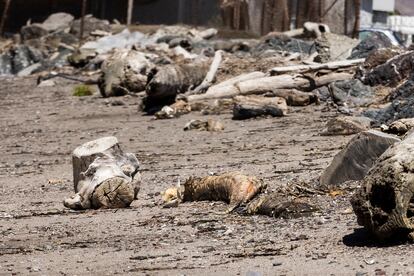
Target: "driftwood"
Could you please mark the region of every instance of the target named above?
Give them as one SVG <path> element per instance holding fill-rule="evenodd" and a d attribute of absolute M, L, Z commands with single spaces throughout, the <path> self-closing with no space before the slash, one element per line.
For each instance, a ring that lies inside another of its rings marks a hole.
<path fill-rule="evenodd" d="M 229 210 L 233 210 L 242 204 L 248 202 L 258 194 L 263 191 L 266 187 L 262 181 L 255 177 L 244 175 L 239 172 L 231 172 L 216 176 L 198 177 L 191 177 L 182 185 L 176 188 L 170 188 L 164 195 L 164 200 L 172 201 L 177 200 L 181 202 L 194 201 L 223 201 L 231 205 L 230 206 Z"/>
<path fill-rule="evenodd" d="M 214 82 L 217 71 L 221 63 L 222 59 L 222 51 L 221 50 L 217 51 L 216 51 L 215 55 L 209 70 L 205 78 L 202 83 L 193 90 L 185 94 L 191 95 L 194 94 L 200 94 L 205 92 L 212 84 Z"/>
<path fill-rule="evenodd" d="M 124 153 L 121 149 L 115 137 L 106 137 L 89 142 L 75 149 L 72 156 L 73 164 L 74 189 L 76 194 L 63 202 L 65 206 L 72 209 L 104 208 L 114 208 L 127 207 L 136 197 L 139 190 L 140 179 L 139 168 L 139 162 L 133 153 Z"/>
<path fill-rule="evenodd" d="M 175 102 L 175 99 L 178 94 L 183 93 L 201 84 L 208 71 L 208 65 L 204 62 L 198 62 L 200 63 L 175 65 L 168 65 L 158 68 L 152 69 L 148 76 L 148 82 L 146 88 L 146 97 L 144 101 L 145 111 L 149 112 L 153 109 L 159 109 L 166 105 L 169 105 Z"/>
<path fill-rule="evenodd" d="M 269 95 L 270 95 L 283 98 L 286 100 L 288 106 L 304 106 L 309 105 L 313 103 L 317 103 L 318 101 L 318 97 L 316 94 L 308 92 L 304 92 L 294 89 L 280 89 L 270 92 Z"/>
<path fill-rule="evenodd" d="M 245 96 L 244 96 L 238 96 L 235 98 L 235 102 L 233 110 L 233 119 L 237 120 L 241 120 L 261 116 L 266 116 L 279 117 L 283 116 L 287 114 L 287 107 L 286 100 L 282 98 L 278 97 Z"/>
<path fill-rule="evenodd" d="M 410 76 L 414 67 L 414 51 L 409 51 L 402 54 L 395 56 L 384 63 L 364 73 L 360 80 L 364 83 L 373 86 L 381 84 L 393 86 L 399 83 L 399 81 L 403 80 Z"/>
<path fill-rule="evenodd" d="M 277 75 L 289 73 L 303 73 L 312 71 L 325 70 L 334 70 L 347 68 L 355 66 L 360 64 L 364 62 L 366 60 L 364 59 L 356 59 L 354 60 L 347 60 L 330 62 L 321 64 L 301 65 L 297 65 L 282 67 L 276 67 L 272 69 L 269 71 L 272 76 Z"/>
<path fill-rule="evenodd" d="M 353 209 L 357 216 L 358 224 L 364 227 L 380 240 L 409 240 L 414 243 L 414 227 L 412 219 L 414 214 L 413 202 L 414 200 L 414 157 L 412 153 L 414 152 L 414 134 L 411 134 L 403 141 L 392 146 L 381 156 L 365 178 L 360 189 L 354 196 L 351 201 Z"/>
<path fill-rule="evenodd" d="M 253 79 L 237 82 L 235 84 L 223 86 L 218 89 L 212 90 L 209 89 L 205 94 L 188 96 L 187 98 L 188 102 L 195 101 L 223 98 L 228 98 L 240 95 L 262 94 L 280 89 L 290 89 L 311 90 L 314 88 L 320 87 L 335 81 L 352 79 L 354 75 L 347 73 L 333 73 L 325 75 L 319 77 L 311 78 L 298 75 L 295 76 L 291 75 L 283 75 Z"/>

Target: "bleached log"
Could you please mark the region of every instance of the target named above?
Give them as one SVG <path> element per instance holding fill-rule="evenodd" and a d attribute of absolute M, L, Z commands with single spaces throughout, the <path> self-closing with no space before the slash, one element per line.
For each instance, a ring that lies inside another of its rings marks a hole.
<path fill-rule="evenodd" d="M 193 90 L 188 92 L 188 95 L 204 93 L 212 84 L 213 83 L 218 69 L 221 63 L 222 59 L 222 52 L 223 51 L 219 50 L 215 52 L 215 55 L 209 70 L 205 78 L 199 86 L 198 86 Z"/>
<path fill-rule="evenodd" d="M 73 164 L 74 189 L 76 194 L 63 202 L 65 206 L 72 209 L 82 209 L 106 207 L 107 208 L 114 208 L 127 207 L 135 199 L 139 189 L 140 180 L 139 167 L 139 162 L 133 153 L 124 153 L 119 146 L 118 141 L 115 137 L 105 137 L 100 139 L 89 142 L 75 149 L 72 156 Z"/>
<path fill-rule="evenodd" d="M 279 117 L 283 116 L 287 114 L 287 107 L 286 100 L 282 98 L 278 97 L 271 97 L 249 96 L 237 96 L 235 99 L 235 104 L 233 110 L 233 119 L 238 120 L 248 119 L 253 117 L 266 116 Z"/>
<path fill-rule="evenodd" d="M 308 92 L 304 92 L 294 89 L 279 89 L 271 92 L 271 95 L 278 97 L 284 98 L 289 106 L 305 106 L 314 103 L 318 102 L 318 98 L 316 94 Z"/>
<path fill-rule="evenodd" d="M 235 83 L 234 85 L 230 85 L 224 86 L 219 89 L 209 90 L 205 94 L 188 96 L 188 102 L 222 98 L 230 98 L 239 95 L 263 94 L 267 92 L 275 91 L 278 89 L 292 89 L 307 90 L 310 88 L 323 86 L 335 81 L 352 79 L 354 75 L 347 73 L 331 73 L 314 79 L 310 79 L 302 76 L 284 75 L 275 76 L 243 81 Z"/>
<path fill-rule="evenodd" d="M 226 80 L 215 85 L 210 87 L 208 90 L 209 93 L 214 93 L 215 91 L 216 90 L 226 86 L 232 86 L 237 83 L 243 81 L 244 81 L 261 78 L 265 77 L 266 75 L 265 73 L 257 71 L 249 73 L 240 75 L 230 79 Z"/>
<path fill-rule="evenodd" d="M 157 68 L 153 68 L 148 75 L 148 80 L 146 88 L 146 97 L 144 100 L 144 110 L 150 113 L 158 111 L 165 105 L 169 105 L 174 103 L 178 94 L 184 93 L 192 88 L 201 84 L 208 71 L 208 65 L 204 62 L 199 62 L 197 63 L 187 64 L 167 65 Z"/>
<path fill-rule="evenodd" d="M 294 73 L 302 73 L 311 71 L 315 71 L 325 69 L 330 70 L 334 70 L 351 67 L 362 63 L 366 60 L 364 59 L 357 59 L 353 60 L 347 60 L 337 61 L 320 64 L 303 65 L 299 65 L 279 67 L 272 68 L 270 71 L 271 76 L 289 73 L 293 72 Z"/>

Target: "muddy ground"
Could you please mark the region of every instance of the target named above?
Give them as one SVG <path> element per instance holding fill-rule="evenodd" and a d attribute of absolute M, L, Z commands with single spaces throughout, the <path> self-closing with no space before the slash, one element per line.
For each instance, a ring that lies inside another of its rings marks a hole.
<path fill-rule="evenodd" d="M 36 89 L 35 78 L 20 79 L 2 78 L 0 84 L 0 275 L 107 275 L 122 274 L 145 275 L 334 275 L 414 274 L 413 246 L 406 244 L 387 246 L 377 246 L 357 224 L 349 202 L 351 191 L 336 197 L 325 195 L 317 196 L 322 210 L 310 217 L 287 220 L 258 216 L 242 216 L 235 214 L 222 214 L 226 207 L 223 203 L 198 202 L 181 204 L 178 208 L 166 209 L 161 207 L 160 192 L 189 176 L 238 170 L 262 177 L 272 190 L 281 185 L 291 185 L 316 178 L 351 136 L 324 137 L 319 135 L 326 121 L 337 114 L 326 110 L 326 105 L 292 108 L 286 117 L 232 122 L 230 113 L 208 117 L 222 120 L 226 128 L 221 134 L 195 131 L 185 132 L 181 128 L 191 119 L 206 118 L 196 113 L 189 114 L 177 119 L 156 121 L 138 111 L 138 98 L 129 96 L 119 98 L 105 99 L 95 96 L 81 98 L 72 96 L 73 83 L 60 80 L 57 87 Z M 62 200 L 73 192 L 71 158 L 71 151 L 79 145 L 92 139 L 115 134 L 125 150 L 135 152 L 142 164 L 143 184 L 138 199 L 130 208 L 117 210 L 94 210 L 79 212 L 71 211 L 63 207 Z"/>

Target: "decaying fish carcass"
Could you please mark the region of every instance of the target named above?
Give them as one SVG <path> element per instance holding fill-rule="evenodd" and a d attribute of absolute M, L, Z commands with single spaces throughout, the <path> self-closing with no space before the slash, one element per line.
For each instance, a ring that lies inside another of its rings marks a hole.
<path fill-rule="evenodd" d="M 257 198 L 250 202 L 247 206 L 247 213 L 251 215 L 257 214 L 270 216 L 273 217 L 292 218 L 304 216 L 309 215 L 313 212 L 317 211 L 319 209 L 317 207 L 301 199 L 288 198 L 280 194 L 275 193 L 271 194 L 266 194 Z"/>
<path fill-rule="evenodd" d="M 172 207 L 181 202 L 192 201 L 224 201 L 230 205 L 227 211 L 232 211 L 238 208 L 243 213 L 250 215 L 265 215 L 275 217 L 292 218 L 307 215 L 318 210 L 318 208 L 304 200 L 286 196 L 278 193 L 265 193 L 267 186 L 263 181 L 253 176 L 244 175 L 239 172 L 231 172 L 215 176 L 199 177 L 195 178 L 191 177 L 182 185 L 167 189 L 162 196 L 166 207 Z"/>
<path fill-rule="evenodd" d="M 410 134 L 405 140 L 392 146 L 381 156 L 365 178 L 363 182 L 362 187 L 354 196 L 351 201 L 354 211 L 357 216 L 359 224 L 363 226 L 381 240 L 387 240 L 389 239 L 414 241 L 414 227 L 413 223 L 414 213 L 413 203 L 414 199 L 414 160 L 412 152 L 414 151 L 414 134 Z"/>
<path fill-rule="evenodd" d="M 223 201 L 230 204 L 232 210 L 243 203 L 247 203 L 259 193 L 266 188 L 266 185 L 259 179 L 253 176 L 248 176 L 238 172 L 231 172 L 218 175 L 203 177 L 191 177 L 182 185 L 176 188 L 168 189 L 167 197 L 163 199 L 168 201 L 177 200 L 181 202 L 192 201 L 201 201 L 205 200 L 214 201 Z M 175 194 L 177 198 L 170 196 Z"/>
<path fill-rule="evenodd" d="M 139 170 L 139 162 L 133 153 L 124 153 L 121 149 L 115 137 L 105 137 L 100 139 L 89 142 L 75 149 L 73 153 L 73 171 L 75 195 L 64 200 L 64 205 L 69 208 L 77 210 L 81 209 L 98 208 L 119 208 L 128 207 L 137 196 L 141 179 Z"/>

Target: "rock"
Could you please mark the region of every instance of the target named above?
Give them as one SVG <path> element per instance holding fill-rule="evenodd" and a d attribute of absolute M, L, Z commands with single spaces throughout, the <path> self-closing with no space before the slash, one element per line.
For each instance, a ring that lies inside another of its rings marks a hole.
<path fill-rule="evenodd" d="M 268 50 L 274 50 L 292 52 L 302 53 L 307 54 L 311 54 L 315 52 L 315 47 L 313 47 L 313 42 L 308 42 L 303 40 L 297 39 L 282 35 L 273 35 L 271 36 L 267 36 L 265 40 L 256 46 L 252 51 L 253 55 L 259 55 L 264 52 Z"/>
<path fill-rule="evenodd" d="M 391 48 L 380 48 L 373 51 L 369 54 L 362 66 L 365 70 L 369 70 L 378 66 L 385 63 L 388 60 L 402 53 L 403 51 L 402 49 L 393 47 L 389 47 Z"/>
<path fill-rule="evenodd" d="M 364 227 L 379 240 L 407 240 L 414 241 L 414 226 L 412 222 L 412 217 L 414 213 L 412 202 L 414 193 L 414 134 L 410 133 L 402 142 L 394 144 L 378 159 L 365 178 L 359 190 L 351 199 L 352 206 L 357 218 L 358 224 Z"/>
<path fill-rule="evenodd" d="M 263 116 L 281 117 L 287 114 L 288 107 L 285 99 L 280 97 L 272 97 L 250 96 L 235 96 L 235 102 L 233 110 L 233 120 L 240 120 Z"/>
<path fill-rule="evenodd" d="M 38 85 L 38 87 L 52 87 L 56 85 L 56 82 L 53 80 L 45 80 L 41 82 Z"/>
<path fill-rule="evenodd" d="M 67 33 L 63 31 L 58 31 L 48 35 L 45 39 L 45 44 L 52 48 L 58 48 L 61 44 L 62 43 L 68 45 L 76 46 L 76 48 L 79 41 L 77 37 L 70 33 Z"/>
<path fill-rule="evenodd" d="M 389 147 L 395 143 L 401 141 L 397 137 L 374 130 L 369 130 L 358 134 L 350 140 L 350 141 L 334 158 L 331 164 L 325 169 L 320 178 L 320 184 L 324 186 L 337 185 L 350 180 L 362 180 L 368 171 L 373 165 L 380 155 L 384 153 Z"/>
<path fill-rule="evenodd" d="M 344 117 L 337 117 L 333 119 L 328 122 L 326 127 L 321 134 L 325 136 L 334 135 L 350 135 L 362 132 L 370 129 L 372 119 L 365 117 L 355 117 L 348 116 Z"/>
<path fill-rule="evenodd" d="M 190 105 L 186 102 L 182 100 L 179 100 L 170 106 L 164 106 L 159 112 L 155 113 L 155 118 L 158 119 L 167 119 L 176 118 L 184 114 L 186 114 L 190 113 L 192 109 Z"/>
<path fill-rule="evenodd" d="M 14 52 L 13 59 L 13 70 L 15 73 L 19 72 L 28 67 L 32 64 L 34 63 L 32 59 L 31 53 L 29 47 L 28 47 L 24 45 L 20 45 L 16 46 L 13 52 Z"/>
<path fill-rule="evenodd" d="M 63 30 L 69 28 L 74 19 L 74 18 L 71 14 L 60 12 L 62 13 L 56 13 L 52 14 L 43 22 L 42 27 L 49 32 L 54 32 L 59 30 Z"/>
<path fill-rule="evenodd" d="M 146 54 L 133 50 L 119 49 L 103 62 L 102 67 L 102 74 L 98 82 L 101 94 L 105 97 L 120 96 L 130 93 L 137 93 L 145 90 L 147 79 L 147 74 L 153 65 L 149 58 Z"/>
<path fill-rule="evenodd" d="M 25 41 L 33 39 L 37 39 L 45 36 L 49 33 L 48 32 L 42 25 L 43 24 L 30 24 L 32 25 L 24 26 L 21 29 L 21 36 L 24 42 Z"/>
<path fill-rule="evenodd" d="M 388 133 L 400 135 L 404 135 L 405 134 L 414 127 L 414 118 L 409 118 L 407 119 L 400 119 L 391 123 L 388 127 L 386 131 Z"/>
<path fill-rule="evenodd" d="M 12 61 L 12 57 L 10 53 L 8 51 L 7 53 L 1 54 L 0 55 L 0 76 L 3 75 L 12 75 L 13 73 Z"/>
<path fill-rule="evenodd" d="M 196 129 L 197 130 L 204 130 L 214 132 L 218 132 L 224 130 L 224 125 L 219 121 L 209 119 L 205 121 L 203 120 L 192 120 L 184 126 L 184 131 L 192 130 Z"/>
<path fill-rule="evenodd" d="M 77 68 L 86 66 L 89 62 L 91 60 L 97 55 L 95 51 L 91 50 L 83 49 L 78 49 L 69 56 L 68 55 L 68 60 L 69 64 Z"/>
<path fill-rule="evenodd" d="M 372 88 L 363 84 L 360 80 L 353 79 L 351 80 L 337 81 L 329 84 L 329 89 L 331 93 L 332 100 L 339 105 L 343 105 L 346 104 L 352 106 L 363 106 L 368 104 L 372 102 L 373 100 L 374 93 Z"/>
<path fill-rule="evenodd" d="M 84 30 L 84 35 L 87 36 L 92 32 L 98 30 L 109 32 L 111 31 L 111 27 L 109 21 L 96 18 L 91 15 L 87 15 L 86 17 L 85 15 Z M 71 33 L 78 37 L 80 36 L 80 24 L 81 20 L 77 19 L 72 22 L 70 32 Z"/>
<path fill-rule="evenodd" d="M 349 57 L 351 54 L 353 48 L 358 45 L 359 41 L 357 39 L 353 39 L 347 36 L 333 33 L 325 33 L 324 36 L 327 41 L 329 44 L 329 48 L 330 54 L 329 52 L 330 60 L 332 61 L 339 60 L 343 60 Z"/>
<path fill-rule="evenodd" d="M 414 109 L 412 108 L 414 104 L 414 95 L 412 92 L 414 89 L 414 75 L 407 80 L 399 86 L 388 96 L 388 100 L 392 100 L 390 104 L 378 110 L 367 110 L 364 115 L 367 116 L 378 122 L 380 124 L 384 123 L 387 124 L 399 119 L 410 118 L 414 118 Z"/>
<path fill-rule="evenodd" d="M 368 38 L 360 42 L 352 51 L 351 56 L 347 59 L 353 59 L 364 58 L 368 57 L 371 53 L 378 49 L 383 48 L 388 48 L 393 46 L 389 39 L 386 36 L 386 35 L 380 32 L 376 32 L 372 34 L 368 37 Z"/>
<path fill-rule="evenodd" d="M 117 34 L 103 37 L 95 41 L 91 41 L 87 42 L 83 45 L 82 45 L 81 49 L 86 49 L 93 50 L 100 54 L 104 54 L 109 52 L 114 49 L 122 50 L 123 49 L 128 49 L 126 50 L 132 49 L 133 46 L 139 44 L 144 41 L 146 37 L 143 33 L 137 32 L 131 32 L 127 29 Z"/>
<path fill-rule="evenodd" d="M 314 59 L 315 62 L 324 63 L 326 63 L 330 61 L 331 60 L 330 49 L 330 44 L 328 40 L 325 35 L 326 34 L 321 34 L 315 41 L 315 48 L 318 54 Z"/>

